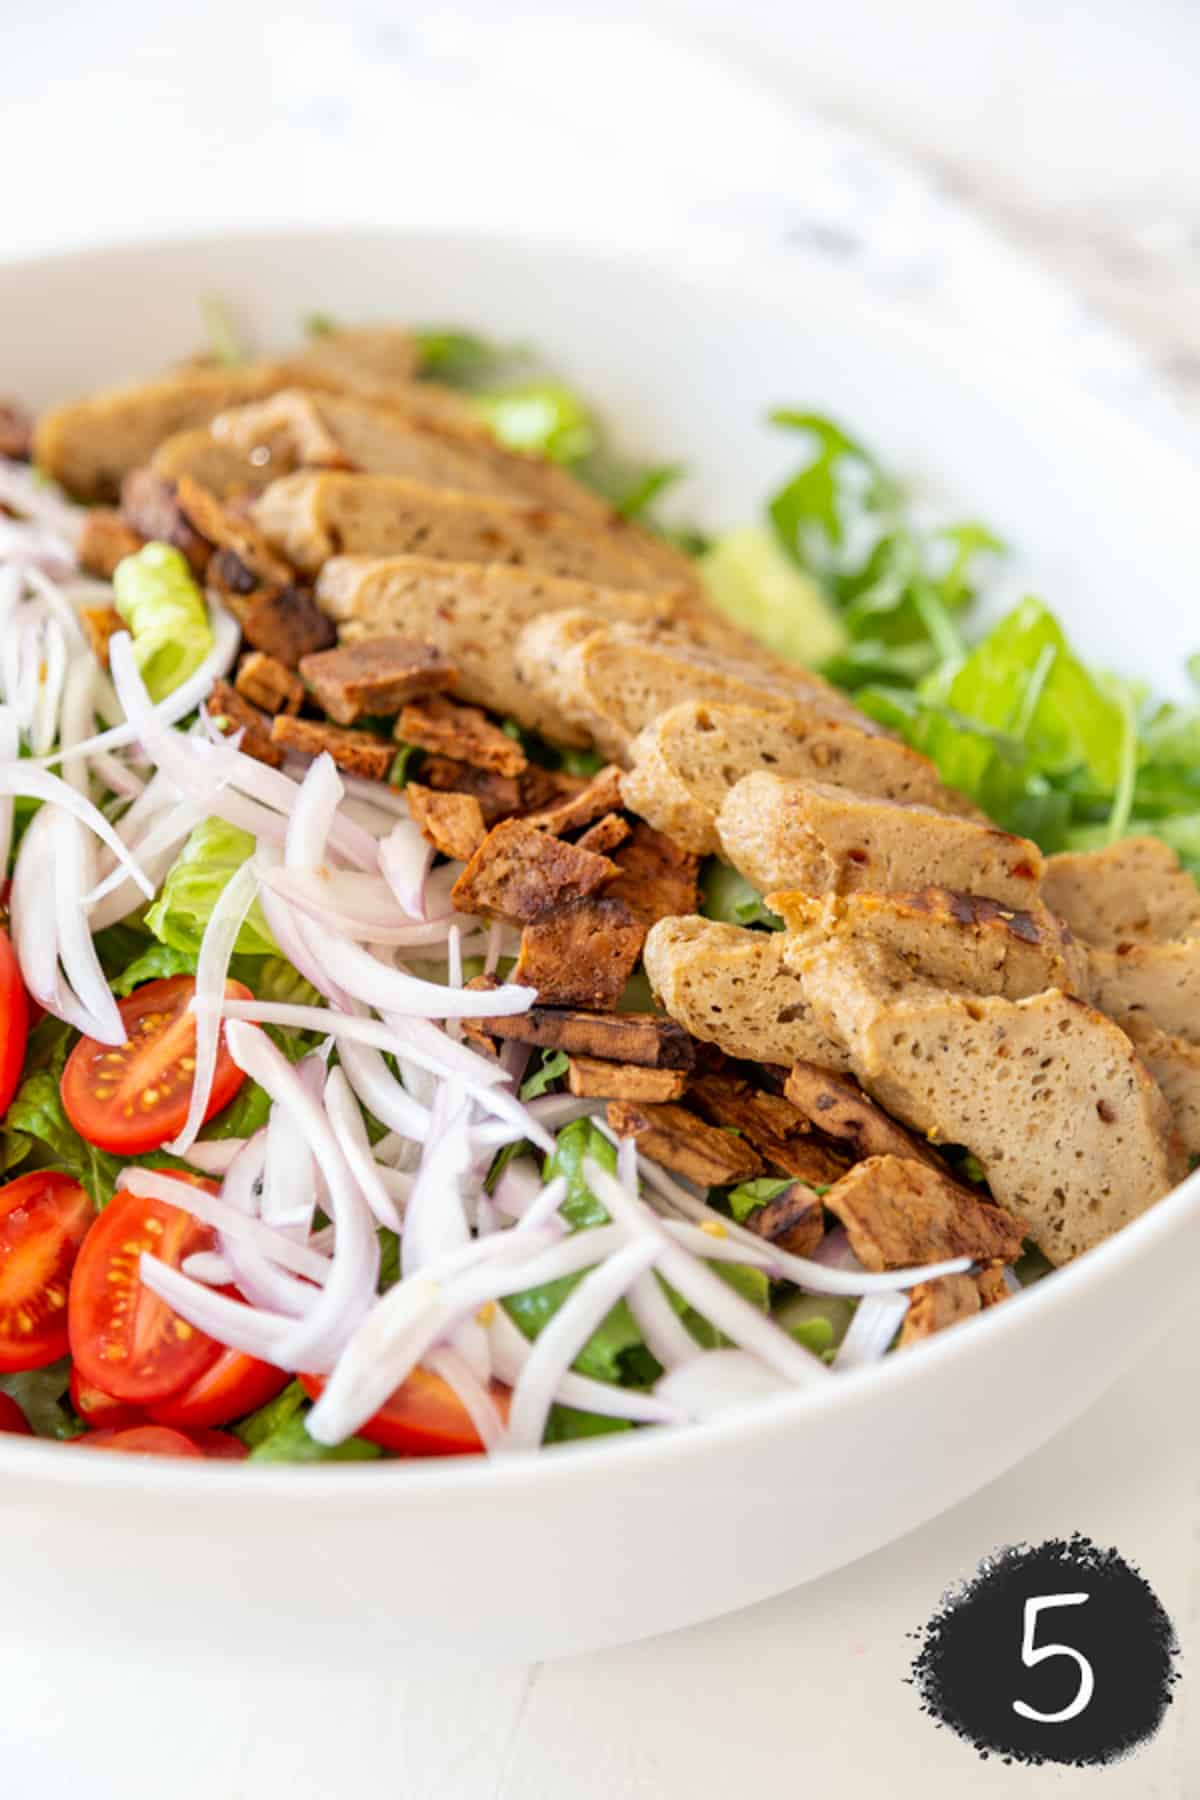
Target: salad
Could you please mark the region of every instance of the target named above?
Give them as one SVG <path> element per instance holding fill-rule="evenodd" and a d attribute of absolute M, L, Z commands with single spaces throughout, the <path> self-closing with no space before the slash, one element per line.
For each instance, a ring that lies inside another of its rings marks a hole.
<path fill-rule="evenodd" d="M 616 449 L 591 406 L 529 355 L 455 330 L 355 329 L 315 316 L 298 349 L 251 358 L 211 306 L 212 351 L 156 378 L 30 417 L 0 406 L 0 856 L 7 874 L 0 971 L 0 1427 L 88 1449 L 271 1462 L 522 1453 L 597 1434 L 698 1423 L 764 1396 L 838 1379 L 1001 1303 L 1153 1204 L 1200 1153 L 1200 708 L 1157 703 L 1134 683 L 1089 669 L 1046 605 L 1030 597 L 982 637 L 969 629 L 975 596 L 1003 547 L 982 523 L 926 517 L 869 449 L 825 416 L 781 409 L 770 423 L 796 440 L 798 469 L 755 522 L 717 537 L 663 519 L 680 464 L 636 465 Z"/>

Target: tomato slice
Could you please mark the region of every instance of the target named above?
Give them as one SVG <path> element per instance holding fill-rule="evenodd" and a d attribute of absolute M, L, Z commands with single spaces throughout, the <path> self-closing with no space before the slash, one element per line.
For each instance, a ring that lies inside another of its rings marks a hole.
<path fill-rule="evenodd" d="M 69 1381 L 69 1394 L 73 1409 L 88 1424 L 98 1429 L 105 1428 L 117 1429 L 144 1422 L 145 1416 L 143 1409 L 120 1400 L 84 1381 L 73 1364 Z"/>
<path fill-rule="evenodd" d="M 231 1434 L 219 1430 L 198 1429 L 187 1433 L 191 1440 L 200 1450 L 206 1459 L 225 1460 L 246 1460 L 250 1454 L 247 1446 Z"/>
<path fill-rule="evenodd" d="M 446 1456 L 482 1453 L 484 1446 L 467 1412 L 453 1389 L 442 1378 L 418 1365 L 369 1422 L 359 1428 L 358 1435 L 396 1453 L 409 1456 Z M 307 1393 L 315 1399 L 324 1391 L 326 1377 L 302 1373 L 299 1378 Z M 493 1382 L 490 1391 L 503 1419 L 507 1418 L 511 1390 Z"/>
<path fill-rule="evenodd" d="M 143 1404 L 164 1400 L 190 1385 L 221 1356 L 224 1346 L 191 1325 L 143 1285 L 138 1267 L 143 1250 L 176 1268 L 191 1254 L 212 1248 L 216 1234 L 179 1207 L 123 1191 L 96 1217 L 79 1254 L 71 1283 L 68 1311 L 70 1349 L 81 1381 L 118 1400 Z"/>
<path fill-rule="evenodd" d="M 67 1353 L 68 1285 L 75 1259 L 95 1215 L 91 1199 L 79 1183 L 60 1173 L 36 1170 L 0 1188 L 0 1370 L 30 1370 L 54 1362 Z"/>
<path fill-rule="evenodd" d="M 133 1454 L 202 1458 L 205 1453 L 184 1434 L 168 1428 L 155 1425 L 138 1425 L 121 1429 L 102 1429 L 90 1432 L 70 1441 L 76 1446 L 87 1449 L 102 1449 Z"/>
<path fill-rule="evenodd" d="M 72 1125 L 89 1143 L 116 1153 L 137 1154 L 161 1147 L 184 1126 L 190 1102 L 195 1048 L 195 1020 L 187 1010 L 196 988 L 192 976 L 176 976 L 146 983 L 118 1004 L 128 1039 L 118 1048 L 84 1036 L 76 1045 L 66 1063 L 61 1086 L 63 1106 Z M 206 1120 L 232 1100 L 245 1078 L 228 1053 L 222 1031 Z M 227 998 L 250 999 L 250 991 L 232 979 L 224 984 Z"/>
<path fill-rule="evenodd" d="M 32 1428 L 19 1405 L 8 1394 L 0 1393 L 0 1433 L 27 1435 L 33 1435 Z"/>
<path fill-rule="evenodd" d="M 0 1115 L 7 1110 L 19 1083 L 24 1060 L 29 1024 L 29 1005 L 16 957 L 8 935 L 0 929 Z"/>
<path fill-rule="evenodd" d="M 288 1373 L 237 1350 L 227 1349 L 189 1387 L 147 1408 L 149 1415 L 155 1422 L 192 1431 L 224 1425 L 253 1411 L 275 1397 L 291 1378 Z"/>

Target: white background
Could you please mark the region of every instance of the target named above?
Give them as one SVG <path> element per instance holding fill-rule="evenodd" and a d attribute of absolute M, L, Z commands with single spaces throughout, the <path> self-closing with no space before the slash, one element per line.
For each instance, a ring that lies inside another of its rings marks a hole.
<path fill-rule="evenodd" d="M 835 259 L 900 306 L 1021 345 L 1193 450 L 1200 444 L 1200 9 L 1186 0 L 862 0 L 669 4 L 417 6 L 214 3 L 191 9 L 0 0 L 0 74 L 5 162 L 0 240 L 5 253 L 236 222 L 452 222 L 660 247 L 740 264 Z M 1112 1771 L 1057 1771 L 988 1764 L 922 1718 L 905 1678 L 917 1630 L 947 1586 L 999 1544 L 1080 1529 L 1137 1560 L 1194 1646 L 1200 1347 L 1182 1330 L 1072 1431 L 972 1502 L 852 1569 L 740 1616 L 650 1644 L 541 1668 L 428 1670 L 364 1668 L 347 1643 L 335 1678 L 241 1668 L 234 1642 L 223 1672 L 188 1664 L 186 1546 L 182 1546 L 170 1644 L 148 1645 L 141 1661 L 84 1662 L 63 1645 L 51 1659 L 22 1640 L 21 1620 L 0 1619 L 0 1800 L 33 1794 L 119 1800 L 349 1795 L 429 1800 L 715 1800 L 785 1790 L 936 1797 L 992 1793 L 1186 1800 L 1200 1792 L 1200 1711 L 1187 1679 L 1153 1748 Z M 0 346 L 0 390 L 20 388 L 20 347 Z"/>

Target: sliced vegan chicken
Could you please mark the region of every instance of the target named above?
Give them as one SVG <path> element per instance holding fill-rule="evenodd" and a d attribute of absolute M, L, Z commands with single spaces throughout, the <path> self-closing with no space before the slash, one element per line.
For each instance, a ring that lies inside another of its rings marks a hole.
<path fill-rule="evenodd" d="M 1052 989 L 1016 1000 L 951 991 L 915 976 L 902 958 L 875 943 L 841 941 L 812 944 L 799 961 L 805 996 L 819 1026 L 846 1048 L 848 1062 L 866 1091 L 894 1116 L 934 1141 L 962 1145 L 976 1154 L 997 1204 L 1027 1221 L 1037 1244 L 1053 1263 L 1062 1263 L 1099 1243 L 1163 1196 L 1181 1178 L 1184 1166 L 1166 1101 L 1122 1030 L 1086 1003 Z"/>
<path fill-rule="evenodd" d="M 765 770 L 783 777 L 799 777 L 898 802 L 921 804 L 947 813 L 971 816 L 975 811 L 963 797 L 946 788 L 929 760 L 887 736 L 873 734 L 861 723 L 815 719 L 809 711 L 783 711 L 761 705 L 720 704 L 694 699 L 670 706 L 643 728 L 631 744 L 622 789 L 627 806 L 684 846 L 703 855 L 721 852 L 717 820 L 729 793 L 746 775 Z"/>
<path fill-rule="evenodd" d="M 599 523 L 531 503 L 434 486 L 400 476 L 309 469 L 273 481 L 256 500 L 253 514 L 260 528 L 301 569 L 314 573 L 329 557 L 340 554 L 379 556 L 415 554 L 462 563 L 496 563 L 532 568 L 546 574 L 637 591 L 668 592 L 694 587 L 696 581 L 684 557 L 674 569 L 645 551 L 643 534 L 616 515 Z"/>
<path fill-rule="evenodd" d="M 1045 860 L 1035 844 L 994 827 L 931 808 L 855 792 L 825 782 L 783 776 L 764 770 L 745 776 L 730 789 L 718 814 L 717 829 L 723 856 L 762 893 L 792 888 L 813 895 L 842 894 L 857 890 L 904 891 L 931 885 L 987 896 L 1017 909 L 1036 903 Z"/>

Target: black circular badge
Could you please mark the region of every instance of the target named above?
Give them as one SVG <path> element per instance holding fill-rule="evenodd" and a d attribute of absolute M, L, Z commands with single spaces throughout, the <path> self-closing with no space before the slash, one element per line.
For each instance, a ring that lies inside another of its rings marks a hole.
<path fill-rule="evenodd" d="M 1029 1763 L 1104 1764 L 1128 1754 L 1154 1735 L 1172 1698 L 1179 1648 L 1172 1623 L 1144 1577 L 1114 1549 L 1102 1549 L 1080 1535 L 1003 1549 L 986 1559 L 973 1579 L 948 1593 L 922 1633 L 912 1675 L 924 1712 L 968 1741 L 982 1755 Z"/>

